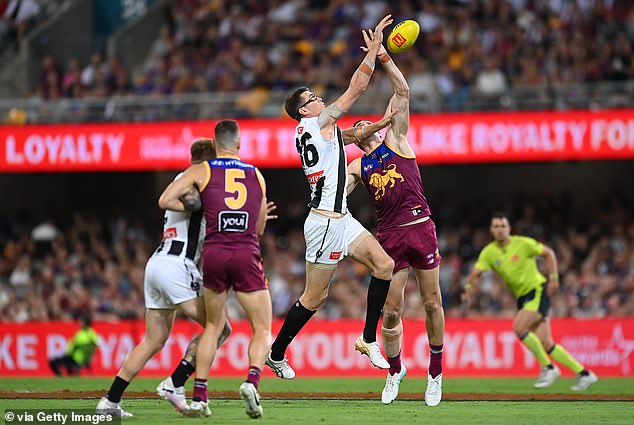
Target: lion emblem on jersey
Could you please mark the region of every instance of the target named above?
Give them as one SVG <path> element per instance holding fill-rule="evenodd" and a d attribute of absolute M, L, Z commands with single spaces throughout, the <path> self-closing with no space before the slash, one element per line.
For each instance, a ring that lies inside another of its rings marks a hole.
<path fill-rule="evenodd" d="M 376 188 L 375 194 L 375 200 L 378 200 L 385 195 L 385 188 L 389 185 L 390 188 L 394 187 L 397 179 L 401 182 L 405 181 L 404 180 L 403 176 L 396 171 L 396 164 L 390 164 L 383 174 L 377 173 L 373 173 L 370 177 L 369 184 L 375 188 Z"/>

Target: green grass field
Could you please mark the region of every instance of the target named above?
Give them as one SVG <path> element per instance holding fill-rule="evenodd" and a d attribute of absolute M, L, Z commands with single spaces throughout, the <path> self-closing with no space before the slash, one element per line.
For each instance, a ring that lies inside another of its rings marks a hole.
<path fill-rule="evenodd" d="M 533 379 L 446 379 L 443 390 L 447 399 L 435 408 L 426 407 L 422 399 L 425 383 L 422 377 L 408 377 L 402 383 L 400 392 L 404 395 L 416 394 L 417 400 L 398 400 L 387 406 L 381 404 L 379 397 L 384 381 L 380 379 L 316 379 L 302 378 L 289 382 L 266 376 L 259 389 L 263 394 L 301 392 L 322 393 L 329 399 L 286 399 L 283 394 L 274 399 L 263 397 L 264 417 L 261 422 L 272 425 L 285 424 L 407 424 L 411 423 L 456 424 L 518 425 L 523 424 L 634 424 L 634 401 L 613 401 L 617 399 L 634 398 L 634 379 L 602 379 L 584 394 L 604 399 L 603 401 L 561 401 L 562 396 L 574 394 L 568 389 L 573 382 L 571 378 L 562 378 L 550 388 L 538 391 L 532 388 Z M 98 397 L 106 391 L 112 379 L 103 378 L 23 379 L 4 378 L 0 382 L 0 392 L 23 392 L 18 399 L 0 398 L 0 410 L 11 409 L 94 409 Z M 169 404 L 148 394 L 147 398 L 124 398 L 124 407 L 136 416 L 123 421 L 132 424 L 184 424 L 189 423 L 245 424 L 254 422 L 245 415 L 242 400 L 228 398 L 211 400 L 212 418 L 185 418 L 178 415 Z M 533 401 L 455 401 L 449 399 L 458 394 L 483 394 L 499 394 L 510 399 L 517 396 L 550 394 L 547 400 Z M 28 392 L 47 392 L 62 394 L 69 391 L 86 393 L 76 397 L 86 397 L 88 392 L 96 392 L 94 398 L 44 399 L 28 399 Z M 210 391 L 230 391 L 236 394 L 241 379 L 214 379 L 210 384 Z M 160 379 L 142 379 L 135 380 L 128 388 L 128 392 L 153 391 Z M 348 393 L 366 393 L 368 398 L 358 400 L 344 399 Z"/>

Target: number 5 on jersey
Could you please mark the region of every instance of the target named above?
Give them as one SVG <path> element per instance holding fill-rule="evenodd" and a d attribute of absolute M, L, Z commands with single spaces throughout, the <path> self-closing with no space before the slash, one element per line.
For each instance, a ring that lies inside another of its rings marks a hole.
<path fill-rule="evenodd" d="M 247 200 L 247 187 L 242 183 L 235 180 L 246 179 L 245 171 L 241 169 L 229 168 L 225 170 L 225 192 L 232 195 L 224 198 L 225 203 L 228 208 L 235 210 L 242 208 L 245 204 Z"/>

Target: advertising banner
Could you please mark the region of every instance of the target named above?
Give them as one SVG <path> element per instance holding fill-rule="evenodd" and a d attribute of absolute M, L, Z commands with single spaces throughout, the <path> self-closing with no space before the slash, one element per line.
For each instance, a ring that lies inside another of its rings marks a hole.
<path fill-rule="evenodd" d="M 409 132 L 409 141 L 417 156 L 420 164 L 439 164 L 583 160 L 634 159 L 634 109 L 605 111 L 481 113 L 465 114 L 412 114 Z M 213 137 L 214 121 L 127 124 L 37 125 L 20 127 L 0 126 L 0 172 L 31 172 L 179 170 L 189 165 L 189 146 L 198 137 Z M 241 159 L 263 168 L 299 167 L 300 163 L 293 138 L 296 122 L 290 119 L 238 119 L 241 131 Z M 350 116 L 342 119 L 339 124 L 342 129 L 349 128 L 358 118 L 377 119 L 381 117 Z M 348 145 L 348 161 L 361 155 L 361 151 L 354 145 Z"/>
<path fill-rule="evenodd" d="M 443 360 L 446 373 L 452 376 L 537 376 L 540 366 L 531 354 L 516 340 L 510 320 L 447 320 Z M 385 372 L 372 367 L 368 359 L 354 350 L 354 341 L 362 332 L 363 322 L 357 320 L 315 321 L 310 322 L 292 343 L 286 355 L 299 377 L 332 376 L 383 376 Z M 556 341 L 562 345 L 585 366 L 601 376 L 634 376 L 634 318 L 607 320 L 587 320 L 557 319 L 553 321 L 553 334 Z M 41 323 L 3 324 L 0 336 L 0 376 L 51 376 L 47 359 L 63 355 L 68 341 L 79 327 L 75 323 Z M 119 323 L 96 323 L 94 327 L 99 335 L 100 342 L 90 369 L 81 371 L 84 375 L 114 376 L 128 353 L 142 338 L 145 327 L 143 321 L 127 321 Z M 248 368 L 247 350 L 251 332 L 247 322 L 234 322 L 232 335 L 218 352 L 211 375 L 242 377 Z M 168 376 L 181 358 L 190 339 L 201 330 L 200 326 L 192 322 L 180 321 L 175 324 L 171 337 L 163 350 L 152 359 L 140 376 Z M 427 372 L 429 351 L 424 321 L 405 320 L 402 357 L 410 375 L 425 376 Z M 273 335 L 282 325 L 278 319 L 274 324 Z M 570 376 L 571 372 L 562 367 L 562 372 Z M 271 376 L 272 372 L 266 368 L 266 375 Z"/>

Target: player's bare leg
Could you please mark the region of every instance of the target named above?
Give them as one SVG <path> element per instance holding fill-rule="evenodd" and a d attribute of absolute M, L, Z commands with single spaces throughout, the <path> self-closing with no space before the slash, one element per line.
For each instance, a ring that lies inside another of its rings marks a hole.
<path fill-rule="evenodd" d="M 294 338 L 313 315 L 326 302 L 330 282 L 336 269 L 336 264 L 325 264 L 306 262 L 306 285 L 303 293 L 295 304 L 291 307 L 279 332 L 271 348 L 271 353 L 266 360 L 266 365 L 270 367 L 277 376 L 283 379 L 291 379 L 295 378 L 295 372 L 288 363 L 284 353 Z"/>
<path fill-rule="evenodd" d="M 577 375 L 577 383 L 570 388 L 577 391 L 585 390 L 593 384 L 598 381 L 598 377 L 593 372 L 588 370 L 579 362 L 561 345 L 555 343 L 552 337 L 551 326 L 548 317 L 543 317 L 533 328 L 534 333 L 538 336 L 543 347 L 553 360 L 569 369 Z"/>
<path fill-rule="evenodd" d="M 183 357 L 170 376 L 159 383 L 156 391 L 161 398 L 166 399 L 167 392 L 172 394 L 172 401 L 179 399 L 181 408 L 187 408 L 187 402 L 185 396 L 185 383 L 196 370 L 196 355 L 201 334 L 197 334 L 188 344 Z M 179 304 L 177 309 L 187 317 L 198 322 L 201 326 L 205 327 L 205 302 L 202 297 L 198 297 Z"/>
<path fill-rule="evenodd" d="M 368 267 L 373 275 L 368 288 L 366 318 L 363 333 L 355 342 L 355 349 L 368 356 L 374 366 L 383 369 L 389 369 L 389 364 L 381 353 L 380 347 L 376 339 L 377 328 L 388 293 L 394 265 L 394 261 L 390 258 L 373 236 L 366 231 L 360 235 L 349 246 L 349 256 Z"/>
<path fill-rule="evenodd" d="M 180 410 L 185 407 L 186 403 L 185 390 L 184 384 L 195 371 L 195 362 L 197 349 L 200 338 L 200 334 L 194 337 L 187 346 L 185 353 L 178 365 L 174 370 L 171 375 L 159 383 L 157 387 L 157 393 L 161 398 L 166 399 L 166 393 L 170 393 L 174 396 L 169 398 L 172 402 L 180 400 L 178 410 Z M 205 314 L 205 309 L 203 297 L 198 297 L 178 304 L 177 309 L 187 317 L 196 321 L 204 327 L 206 319 Z M 218 339 L 218 346 L 221 346 L 231 333 L 231 327 L 228 321 L 225 321 L 225 325 Z"/>
<path fill-rule="evenodd" d="M 106 397 L 102 398 L 97 407 L 97 412 L 109 412 L 114 413 L 119 416 L 133 416 L 130 413 L 123 410 L 120 405 L 120 401 L 123 393 L 133 378 L 142 370 L 145 365 L 156 353 L 162 349 L 170 334 L 175 317 L 175 311 L 167 309 L 146 309 L 146 315 L 145 320 L 146 328 L 146 332 L 143 340 L 133 349 L 125 360 L 120 370 L 114 380 Z"/>
<path fill-rule="evenodd" d="M 118 376 L 129 382 L 140 372 L 148 361 L 158 352 L 163 348 L 171 332 L 176 314 L 174 310 L 162 309 L 147 309 L 145 318 L 146 332 L 142 341 L 133 349 L 124 362 L 118 374 Z"/>
<path fill-rule="evenodd" d="M 258 390 L 261 373 L 263 367 L 271 345 L 271 334 L 272 308 L 270 294 L 269 290 L 262 290 L 251 292 L 236 292 L 237 298 L 246 313 L 253 332 L 253 336 L 250 342 L 248 350 L 249 362 L 249 369 L 247 377 L 240 387 L 240 393 L 246 405 L 246 412 L 249 417 L 254 418 L 261 418 L 263 414 L 263 410 L 260 404 L 260 398 Z"/>
<path fill-rule="evenodd" d="M 336 264 L 323 264 L 306 262 L 306 285 L 304 291 L 299 299 L 300 303 L 309 310 L 316 311 L 325 303 L 328 296 L 330 282 L 336 269 Z"/>
<path fill-rule="evenodd" d="M 181 411 L 182 413 L 193 416 L 201 415 L 204 416 L 210 416 L 211 412 L 208 406 L 207 401 L 208 396 L 207 389 L 207 383 L 209 372 L 217 350 L 218 336 L 224 326 L 226 320 L 225 309 L 228 296 L 228 291 L 224 291 L 219 293 L 204 287 L 204 298 L 206 314 L 206 319 L 205 328 L 201 336 L 196 356 L 196 375 L 192 400 L 188 411 Z"/>
<path fill-rule="evenodd" d="M 197 297 L 197 298 L 183 302 L 177 306 L 178 310 L 184 314 L 187 317 L 197 322 L 204 327 L 206 320 L 206 315 L 204 297 Z M 227 319 L 225 322 L 224 326 L 218 340 L 218 346 L 221 346 L 229 336 L 231 332 L 231 327 Z M 194 364 L 196 350 L 197 346 L 192 349 L 188 349 L 185 356 L 186 359 Z M 187 353 L 193 353 L 193 356 L 190 357 Z"/>
<path fill-rule="evenodd" d="M 190 342 L 187 347 L 183 357 L 170 376 L 159 383 L 157 390 L 158 395 L 163 399 L 167 399 L 167 394 L 171 392 L 169 400 L 173 403 L 178 402 L 177 410 L 183 409 L 187 408 L 185 390 L 184 384 L 195 371 L 195 358 L 201 334 L 197 334 Z M 177 309 L 187 317 L 198 322 L 201 326 L 205 326 L 205 313 L 203 297 L 197 297 L 186 301 L 178 305 Z"/>
<path fill-rule="evenodd" d="M 386 383 L 381 396 L 382 403 L 388 404 L 394 401 L 398 395 L 400 383 L 406 374 L 406 369 L 401 360 L 401 348 L 403 329 L 401 320 L 404 302 L 404 292 L 408 277 L 408 269 L 404 269 L 394 274 L 390 286 L 383 312 L 382 330 L 381 330 L 384 350 L 390 367 L 386 379 Z"/>
<path fill-rule="evenodd" d="M 442 305 L 442 299 L 439 282 L 439 267 L 430 270 L 414 269 L 418 284 L 426 315 L 426 327 L 430 348 L 430 361 L 428 375 L 428 383 L 425 395 L 425 401 L 428 406 L 435 406 L 439 404 L 442 398 L 442 356 L 444 340 L 444 327 L 445 323 L 444 312 Z"/>

